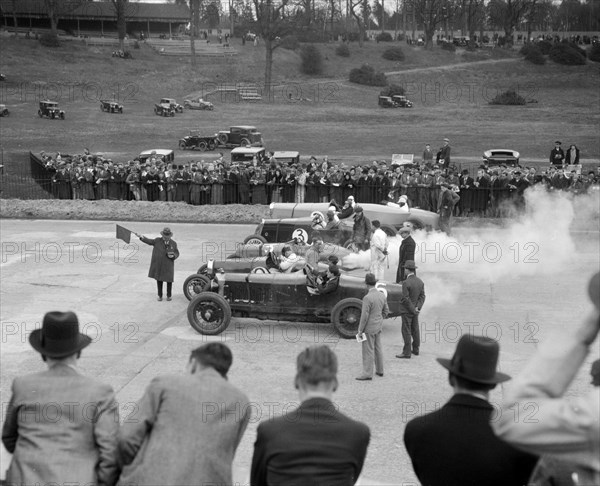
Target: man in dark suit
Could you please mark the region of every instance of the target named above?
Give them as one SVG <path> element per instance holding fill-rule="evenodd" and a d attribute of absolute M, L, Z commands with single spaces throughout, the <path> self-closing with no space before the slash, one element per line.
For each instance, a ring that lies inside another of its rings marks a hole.
<path fill-rule="evenodd" d="M 416 266 L 414 260 L 407 260 L 404 266 L 407 273 L 407 278 L 402 284 L 403 302 L 407 311 L 401 314 L 402 324 L 402 334 L 404 342 L 404 346 L 402 354 L 396 356 L 397 358 L 410 359 L 412 354 L 419 355 L 420 341 L 420 334 L 418 317 L 425 300 L 424 282 L 415 275 Z"/>
<path fill-rule="evenodd" d="M 440 164 L 440 165 L 446 172 L 451 162 L 450 157 L 451 150 L 449 138 L 444 138 L 443 145 L 439 150 L 436 156 L 436 163 Z"/>
<path fill-rule="evenodd" d="M 439 410 L 414 419 L 407 424 L 404 435 L 404 442 L 417 476 L 424 486 L 522 486 L 526 485 L 539 457 L 518 450 L 497 438 L 490 423 L 495 408 L 489 403 L 489 392 L 499 383 L 509 380 L 509 376 L 496 371 L 499 353 L 499 343 L 491 338 L 464 334 L 459 341 L 452 359 L 436 359 L 449 373 L 449 382 L 454 391 L 453 397 Z"/>
<path fill-rule="evenodd" d="M 79 332 L 78 317 L 72 312 L 49 312 L 44 316 L 42 328 L 33 331 L 29 337 L 30 345 L 41 354 L 48 367 L 46 371 L 15 378 L 2 432 L 2 441 L 8 452 L 13 454 L 6 478 L 7 484 L 13 485 L 86 484 L 104 486 L 113 485 L 118 475 L 117 434 L 119 425 L 118 408 L 112 387 L 81 375 L 76 366 L 82 350 L 91 343 L 91 338 Z"/>
<path fill-rule="evenodd" d="M 414 240 L 411 235 L 411 228 L 407 226 L 403 226 L 398 231 L 402 239 L 402 242 L 399 249 L 399 262 L 396 279 L 396 283 L 402 283 L 405 279 L 405 273 L 404 264 L 409 260 L 415 260 L 415 253 L 416 245 Z"/>
<path fill-rule="evenodd" d="M 251 486 L 332 485 L 354 485 L 360 475 L 364 462 L 370 438 L 369 428 L 365 424 L 353 420 L 338 411 L 332 401 L 334 393 L 338 388 L 337 374 L 338 364 L 336 354 L 328 347 L 324 345 L 308 347 L 298 355 L 295 383 L 301 403 L 298 409 L 284 416 L 262 422 L 258 427 L 251 469 Z"/>
<path fill-rule="evenodd" d="M 564 164 L 565 156 L 563 149 L 561 147 L 561 142 L 556 140 L 555 146 L 552 150 L 549 158 L 550 164 L 557 166 L 561 166 Z"/>

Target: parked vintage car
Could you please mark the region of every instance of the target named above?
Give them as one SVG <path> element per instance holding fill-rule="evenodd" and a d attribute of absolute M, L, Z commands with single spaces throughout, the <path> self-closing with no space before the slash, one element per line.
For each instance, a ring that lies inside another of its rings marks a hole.
<path fill-rule="evenodd" d="M 119 102 L 108 100 L 100 100 L 100 107 L 101 111 L 112 113 L 123 113 L 123 105 L 118 103 Z"/>
<path fill-rule="evenodd" d="M 203 110 L 210 110 L 210 111 L 214 110 L 214 106 L 212 102 L 206 101 L 201 98 L 196 98 L 194 99 L 188 99 L 184 100 L 184 107 L 188 109 Z"/>
<path fill-rule="evenodd" d="M 39 102 L 39 108 L 38 113 L 39 117 L 47 117 L 53 119 L 65 119 L 65 112 L 58 107 L 58 102 L 46 100 Z"/>
<path fill-rule="evenodd" d="M 161 116 L 170 117 L 174 117 L 175 115 L 175 110 L 171 108 L 169 104 L 156 104 L 154 110 L 155 114 Z"/>
<path fill-rule="evenodd" d="M 140 153 L 137 159 L 142 163 L 146 162 L 146 160 L 152 157 L 156 157 L 162 159 L 166 163 L 173 163 L 175 156 L 174 151 L 170 149 L 150 149 L 152 150 L 147 150 Z"/>
<path fill-rule="evenodd" d="M 2 117 L 9 116 L 9 111 L 6 106 L 5 104 L 0 104 L 0 116 Z"/>
<path fill-rule="evenodd" d="M 177 103 L 175 99 L 169 98 L 162 98 L 159 104 L 165 104 L 169 105 L 172 109 L 179 113 L 183 113 L 183 106 Z"/>
<path fill-rule="evenodd" d="M 213 150 L 217 147 L 218 143 L 214 136 L 201 136 L 198 132 L 194 131 L 190 131 L 190 134 L 180 139 L 178 144 L 180 149 L 189 149 L 203 151 L 209 150 Z"/>
<path fill-rule="evenodd" d="M 394 102 L 390 96 L 379 96 L 378 101 L 379 106 L 385 108 L 395 108 L 396 106 Z"/>
<path fill-rule="evenodd" d="M 514 150 L 508 149 L 491 149 L 485 151 L 483 155 L 483 161 L 490 165 L 497 165 L 504 164 L 514 166 L 519 164 L 520 153 Z"/>
<path fill-rule="evenodd" d="M 410 208 L 408 212 L 402 212 L 397 208 L 388 206 L 381 204 L 362 204 L 358 200 L 357 202 L 363 209 L 365 214 L 371 221 L 379 220 L 382 226 L 389 235 L 389 228 L 393 228 L 397 229 L 408 223 L 416 229 L 434 230 L 439 229 L 439 214 L 419 209 Z M 270 208 L 270 218 L 296 218 L 310 216 L 315 210 L 325 214 L 329 207 L 329 203 L 271 203 Z"/>
<path fill-rule="evenodd" d="M 227 146 L 242 146 L 263 147 L 263 139 L 261 134 L 255 126 L 233 126 L 228 130 L 219 131 L 215 136 L 218 140 L 220 145 Z"/>
<path fill-rule="evenodd" d="M 396 107 L 405 108 L 411 108 L 413 107 L 413 103 L 404 96 L 402 95 L 393 95 L 392 99 L 396 105 Z"/>
<path fill-rule="evenodd" d="M 300 156 L 299 152 L 295 151 L 273 151 L 273 157 L 279 162 L 277 163 L 290 165 L 294 164 L 298 164 L 300 161 Z"/>
<path fill-rule="evenodd" d="M 199 333 L 207 335 L 217 335 L 227 329 L 232 316 L 274 320 L 309 322 L 331 322 L 341 337 L 351 339 L 356 335 L 360 319 L 363 298 L 368 291 L 363 278 L 342 274 L 337 288 L 334 292 L 323 295 L 316 295 L 309 291 L 308 279 L 305 271 L 290 273 L 261 273 L 257 272 L 241 273 L 219 273 L 206 285 L 206 290 L 199 293 L 188 303 L 187 314 L 189 323 Z M 382 282 L 378 288 L 386 295 L 390 312 L 388 317 L 398 317 L 404 310 L 401 284 Z"/>

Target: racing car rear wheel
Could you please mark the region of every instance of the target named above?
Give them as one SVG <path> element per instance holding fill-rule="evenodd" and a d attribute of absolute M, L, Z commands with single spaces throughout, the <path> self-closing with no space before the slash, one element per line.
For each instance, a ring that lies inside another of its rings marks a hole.
<path fill-rule="evenodd" d="M 231 318 L 231 307 L 224 297 L 212 292 L 205 292 L 198 295 L 189 303 L 187 311 L 188 319 L 191 326 L 198 332 L 205 335 L 216 335 L 222 333 L 229 325 Z"/>
<path fill-rule="evenodd" d="M 38 114 L 40 118 L 43 117 L 42 111 L 40 110 L 38 110 Z"/>
<path fill-rule="evenodd" d="M 345 339 L 351 339 L 355 337 L 358 331 L 361 316 L 362 302 L 359 298 L 346 298 L 336 304 L 331 313 L 331 320 L 336 331 Z"/>
<path fill-rule="evenodd" d="M 261 245 L 267 243 L 266 239 L 260 235 L 250 235 L 244 239 L 243 243 L 249 245 L 257 245 L 255 246 Z"/>
<path fill-rule="evenodd" d="M 188 300 L 192 300 L 195 296 L 210 288 L 210 279 L 204 275 L 195 274 L 188 277 L 184 282 L 183 287 L 183 291 L 185 295 Z"/>

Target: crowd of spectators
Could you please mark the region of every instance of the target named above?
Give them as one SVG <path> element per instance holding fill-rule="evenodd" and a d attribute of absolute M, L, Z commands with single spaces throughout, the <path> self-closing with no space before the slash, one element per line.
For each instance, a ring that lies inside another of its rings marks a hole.
<path fill-rule="evenodd" d="M 491 217 L 506 216 L 512 207 L 521 207 L 524 203 L 523 193 L 530 185 L 542 185 L 549 190 L 568 191 L 577 194 L 585 193 L 594 184 L 598 184 L 598 175 L 593 171 L 583 174 L 568 170 L 566 165 L 553 165 L 540 171 L 533 167 L 488 166 L 483 163 L 472 177 L 468 169 L 446 168 L 432 160 L 410 165 L 393 165 L 385 161 L 374 161 L 367 165 L 332 164 L 326 157 L 321 161 L 312 156 L 308 163 L 281 163 L 268 154 L 261 160 L 254 159 L 244 163 L 230 163 L 222 156 L 213 162 L 200 161 L 196 163 L 174 164 L 164 161 L 159 155 L 152 155 L 146 160 L 132 160 L 126 163 L 117 163 L 98 155 L 89 154 L 66 156 L 58 154 L 54 156 L 42 153 L 41 158 L 45 167 L 51 174 L 53 196 L 59 199 L 169 201 L 184 202 L 195 205 L 220 204 L 269 204 L 273 202 L 314 202 L 343 201 L 352 195 L 358 203 L 398 202 L 400 196 L 407 196 L 409 207 L 437 212 L 441 183 L 448 183 L 461 198 L 454 215 L 467 216 L 475 215 Z"/>

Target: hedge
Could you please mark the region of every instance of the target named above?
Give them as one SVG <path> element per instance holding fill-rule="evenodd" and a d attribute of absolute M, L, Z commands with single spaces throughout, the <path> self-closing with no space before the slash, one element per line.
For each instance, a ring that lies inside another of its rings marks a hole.
<path fill-rule="evenodd" d="M 323 58 L 321 53 L 316 46 L 312 44 L 304 45 L 301 51 L 301 70 L 304 74 L 313 75 L 318 74 L 322 74 L 323 70 Z"/>
<path fill-rule="evenodd" d="M 401 48 L 399 47 L 389 47 L 387 48 L 386 48 L 382 55 L 383 58 L 388 60 L 397 61 L 404 61 L 405 57 L 403 52 Z"/>
<path fill-rule="evenodd" d="M 494 105 L 525 105 L 527 101 L 513 90 L 509 90 L 497 95 L 494 99 L 489 102 L 489 104 Z"/>
<path fill-rule="evenodd" d="M 355 68 L 350 71 L 349 76 L 349 80 L 354 83 L 372 86 L 387 86 L 387 80 L 383 72 L 375 72 L 374 68 L 370 66 L 365 64 L 359 68 Z"/>
<path fill-rule="evenodd" d="M 571 46 L 565 43 L 561 43 L 553 46 L 549 54 L 550 59 L 555 62 L 559 64 L 568 65 L 582 65 L 586 64 L 586 58 L 577 50 Z"/>

